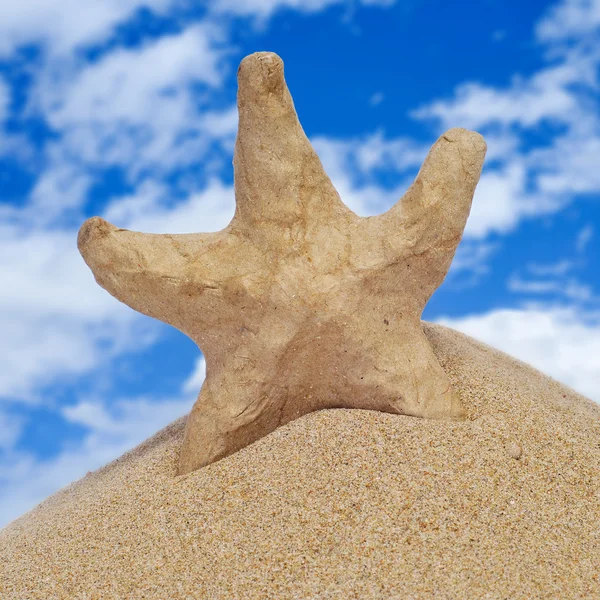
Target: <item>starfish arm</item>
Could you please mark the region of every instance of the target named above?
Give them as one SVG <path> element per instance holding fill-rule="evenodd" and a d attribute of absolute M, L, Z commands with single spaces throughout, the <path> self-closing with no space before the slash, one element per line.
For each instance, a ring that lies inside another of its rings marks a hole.
<path fill-rule="evenodd" d="M 282 422 L 282 410 L 285 404 L 285 396 L 271 384 L 271 374 L 262 357 L 255 360 L 239 349 L 213 361 L 208 355 L 206 377 L 198 398 L 188 418 L 179 459 L 178 474 L 184 474 L 217 461 L 258 440 L 276 429 Z"/>
<path fill-rule="evenodd" d="M 468 218 L 475 189 L 479 179 L 486 152 L 486 145 L 481 134 L 455 127 L 443 134 L 434 144 L 424 162 L 414 182 L 400 201 L 387 212 L 371 219 L 368 226 L 383 234 L 393 248 L 392 254 L 394 262 L 401 256 L 402 269 L 406 267 L 417 273 L 428 273 L 424 286 L 423 277 L 419 277 L 419 287 L 413 291 L 422 308 L 435 289 L 440 285 L 448 271 Z"/>
<path fill-rule="evenodd" d="M 458 241 L 462 235 L 470 210 L 473 196 L 481 173 L 486 151 L 486 145 L 482 136 L 478 133 L 455 127 L 446 132 L 435 142 L 427 156 L 414 182 L 401 200 L 387 213 L 388 218 L 401 222 L 403 227 L 408 228 L 416 246 L 424 246 L 429 247 L 433 244 L 445 244 L 449 241 Z"/>
<path fill-rule="evenodd" d="M 243 59 L 238 70 L 238 100 L 239 122 L 234 155 L 234 183 L 236 199 L 236 214 L 233 221 L 239 226 L 266 227 L 265 222 L 271 221 L 277 227 L 309 219 L 315 223 L 351 213 L 341 200 L 299 122 L 292 99 L 284 78 L 283 60 L 274 53 L 258 52 Z"/>
<path fill-rule="evenodd" d="M 344 364 L 344 368 L 329 373 L 322 368 L 312 368 L 312 372 L 325 371 L 319 380 L 326 380 L 329 388 L 339 387 L 338 396 L 346 407 L 367 409 L 425 418 L 448 420 L 461 420 L 465 415 L 460 400 L 452 388 L 450 381 L 436 357 L 423 331 L 422 324 L 418 316 L 409 314 L 404 304 L 379 293 L 373 295 L 363 287 L 363 297 L 357 305 L 357 311 L 345 318 L 343 335 L 334 348 L 326 346 L 329 358 L 324 354 L 319 359 L 320 364 L 331 364 L 332 360 Z M 304 365 L 307 361 L 302 357 L 300 363 Z M 326 341 L 331 345 L 332 341 L 329 336 Z"/>
<path fill-rule="evenodd" d="M 78 236 L 78 248 L 85 261 L 92 271 L 98 284 L 119 300 L 137 311 L 170 324 L 190 335 L 199 329 L 214 325 L 212 316 L 227 313 L 228 303 L 222 297 L 224 266 L 232 262 L 232 255 L 237 255 L 226 233 L 176 235 L 146 234 L 118 228 L 99 217 L 94 217 L 83 223 Z M 190 319 L 190 310 L 194 311 L 194 318 Z"/>
<path fill-rule="evenodd" d="M 386 353 L 392 359 L 383 363 L 392 367 L 388 369 L 384 368 L 378 372 L 378 381 L 381 385 L 378 391 L 380 399 L 388 398 L 388 406 L 376 406 L 378 410 L 424 418 L 447 420 L 463 420 L 466 414 L 460 400 L 452 386 L 448 377 L 439 363 L 419 323 L 410 334 L 399 336 L 395 343 L 391 343 Z"/>

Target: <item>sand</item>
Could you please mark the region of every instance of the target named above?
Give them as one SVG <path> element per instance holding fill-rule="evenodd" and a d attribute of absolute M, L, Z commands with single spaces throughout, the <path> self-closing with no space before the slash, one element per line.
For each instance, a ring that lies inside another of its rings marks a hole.
<path fill-rule="evenodd" d="M 13 600 L 64 599 L 296 598 L 300 599 L 443 598 L 600 598 L 600 407 L 521 362 L 441 326 L 425 325 L 426 333 L 469 413 L 467 422 L 443 422 L 363 410 L 337 409 L 320 411 L 298 419 L 231 456 L 185 476 L 174 476 L 186 419 L 176 421 L 131 452 L 54 495 L 0 532 L 0 598 Z"/>

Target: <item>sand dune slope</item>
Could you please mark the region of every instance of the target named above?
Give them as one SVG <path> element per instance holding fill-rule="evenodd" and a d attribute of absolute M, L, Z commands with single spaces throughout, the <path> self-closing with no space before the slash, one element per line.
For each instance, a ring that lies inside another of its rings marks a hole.
<path fill-rule="evenodd" d="M 600 598 L 600 407 L 522 363 L 451 330 L 426 324 L 426 333 L 469 412 L 469 420 L 463 423 L 434 421 L 360 410 L 331 410 L 314 413 L 289 424 L 234 455 L 184 477 L 174 477 L 185 419 L 178 420 L 136 449 L 49 498 L 31 512 L 0 531 L 0 599 L 93 599 L 396 598 Z"/>

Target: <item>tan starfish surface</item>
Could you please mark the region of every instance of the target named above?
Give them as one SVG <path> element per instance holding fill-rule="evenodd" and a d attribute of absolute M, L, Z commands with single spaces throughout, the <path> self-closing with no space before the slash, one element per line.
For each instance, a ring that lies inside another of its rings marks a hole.
<path fill-rule="evenodd" d="M 487 148 L 480 134 L 461 129 L 449 129 L 433 146 L 415 180 L 402 199 L 384 214 L 365 218 L 357 216 L 340 199 L 299 122 L 284 76 L 282 60 L 274 53 L 262 52 L 245 57 L 238 70 L 239 124 L 234 156 L 235 215 L 228 226 L 220 232 L 176 235 L 146 234 L 120 229 L 97 217 L 87 220 L 79 232 L 78 247 L 99 284 L 118 299 L 138 311 L 175 326 L 198 344 L 206 359 L 206 379 L 187 422 L 179 463 L 180 474 L 205 466 L 244 447 L 286 423 L 312 411 L 338 407 L 367 409 L 434 419 L 464 419 L 462 405 L 424 335 L 420 319 L 425 304 L 446 275 L 463 232 Z"/>

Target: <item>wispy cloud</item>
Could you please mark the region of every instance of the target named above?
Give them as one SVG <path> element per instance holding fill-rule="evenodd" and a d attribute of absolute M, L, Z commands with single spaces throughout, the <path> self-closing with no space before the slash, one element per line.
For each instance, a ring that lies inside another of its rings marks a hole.
<path fill-rule="evenodd" d="M 526 274 L 522 276 L 519 269 L 512 273 L 507 282 L 507 287 L 511 292 L 527 296 L 545 296 L 554 301 L 570 301 L 573 305 L 584 306 L 589 310 L 591 306 L 596 307 L 600 306 L 600 298 L 594 292 L 593 288 L 590 284 L 582 283 L 578 278 L 586 264 L 585 260 L 582 255 L 593 234 L 593 228 L 588 225 L 579 232 L 574 240 L 571 258 L 565 257 L 554 263 L 528 263 L 525 268 Z"/>
<path fill-rule="evenodd" d="M 216 0 L 210 4 L 209 11 L 214 14 L 227 14 L 236 16 L 255 17 L 259 18 L 261 27 L 265 24 L 266 20 L 279 11 L 289 9 L 308 14 L 322 11 L 332 6 L 351 4 L 345 0 Z M 358 3 L 367 6 L 389 7 L 395 4 L 396 0 L 358 0 Z"/>
<path fill-rule="evenodd" d="M 61 378 L 85 372 L 101 363 L 116 352 L 121 352 L 139 344 L 142 348 L 154 339 L 150 323 L 99 289 L 77 252 L 75 232 L 33 231 L 24 235 L 18 228 L 4 227 L 0 235 L 0 279 L 3 287 L 0 296 L 0 363 L 4 366 L 0 371 L 0 395 L 23 401 L 35 401 L 37 390 Z"/>
<path fill-rule="evenodd" d="M 460 272 L 467 271 L 474 275 L 483 275 L 489 271 L 488 261 L 499 248 L 499 243 L 480 243 L 477 241 L 467 239 L 460 243 L 451 266 L 449 274 L 450 278 Z"/>
<path fill-rule="evenodd" d="M 563 259 L 555 263 L 547 264 L 529 263 L 527 266 L 528 271 L 537 276 L 562 276 L 573 270 L 576 265 L 572 260 Z"/>
<path fill-rule="evenodd" d="M 559 41 L 571 38 L 580 38 L 585 35 L 593 33 L 600 25 L 600 2 L 596 0 L 564 0 L 551 8 L 547 15 L 541 19 L 536 28 L 537 38 L 544 41 Z"/>
<path fill-rule="evenodd" d="M 180 0 L 86 0 L 83 11 L 81 0 L 22 0 L 18 2 L 0 2 L 0 55 L 10 55 L 23 46 L 40 44 L 48 54 L 66 54 L 78 48 L 101 42 L 109 36 L 117 25 L 127 20 L 139 10 L 145 8 L 162 14 Z"/>
<path fill-rule="evenodd" d="M 187 394 L 198 394 L 206 377 L 206 363 L 204 357 L 200 356 L 196 361 L 193 372 L 190 375 L 184 382 L 182 386 L 182 391 Z"/>
<path fill-rule="evenodd" d="M 379 105 L 384 101 L 385 97 L 385 95 L 381 92 L 376 92 L 371 96 L 369 100 L 369 104 L 374 107 Z"/>
<path fill-rule="evenodd" d="M 576 248 L 578 253 L 583 254 L 594 235 L 595 229 L 591 224 L 589 224 L 582 228 L 577 237 L 576 244 Z"/>
<path fill-rule="evenodd" d="M 133 182 L 149 170 L 157 176 L 203 159 L 213 139 L 230 136 L 233 119 L 230 112 L 220 115 L 220 120 L 208 119 L 201 109 L 207 98 L 196 89 L 200 85 L 208 90 L 219 89 L 228 70 L 223 60 L 228 51 L 224 43 L 225 33 L 213 24 L 198 24 L 188 27 L 179 33 L 159 38 L 134 49 L 115 49 L 96 62 L 82 66 L 77 62 L 62 62 L 55 68 L 42 73 L 33 97 L 34 105 L 55 133 L 60 135 L 59 140 L 53 143 L 54 163 L 71 162 L 91 168 L 119 166 Z"/>
<path fill-rule="evenodd" d="M 133 195 L 114 199 L 108 206 L 103 216 L 125 228 L 152 233 L 186 233 L 218 231 L 226 227 L 233 217 L 235 209 L 234 191 L 232 186 L 223 184 L 219 179 L 213 178 L 203 190 L 192 194 L 183 201 L 164 203 L 163 199 L 169 197 L 162 186 L 149 182 L 143 186 Z"/>
<path fill-rule="evenodd" d="M 0 79 L 0 125 L 4 124 L 8 114 L 8 107 L 10 100 L 10 90 L 6 83 L 5 83 L 3 79 Z"/>
<path fill-rule="evenodd" d="M 565 281 L 551 280 L 534 280 L 530 279 L 526 280 L 521 278 L 517 275 L 513 274 L 507 282 L 507 286 L 510 291 L 528 294 L 541 295 L 550 295 L 554 298 L 563 298 L 579 302 L 585 302 L 593 299 L 594 295 L 590 286 L 583 284 L 572 278 Z"/>

